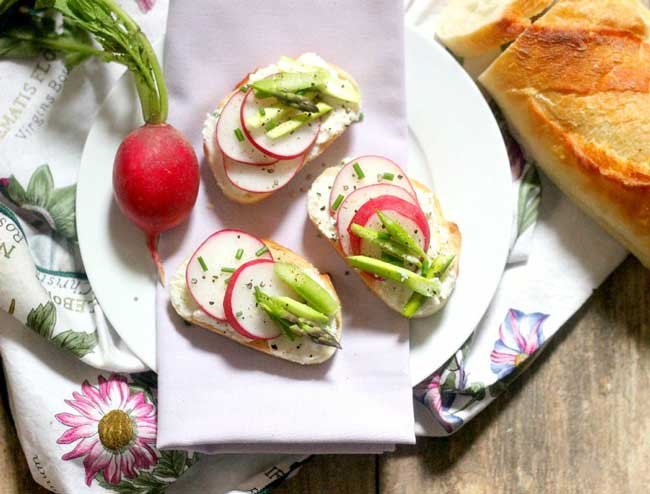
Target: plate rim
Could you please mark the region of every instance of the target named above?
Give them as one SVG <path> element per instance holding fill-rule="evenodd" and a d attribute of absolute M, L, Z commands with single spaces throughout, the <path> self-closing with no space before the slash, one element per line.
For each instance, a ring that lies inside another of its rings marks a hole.
<path fill-rule="evenodd" d="M 136 342 L 128 331 L 123 331 L 111 321 L 116 318 L 111 316 L 110 305 L 103 304 L 104 294 L 101 289 L 99 294 L 95 289 L 96 271 L 87 268 L 95 263 L 86 263 L 89 257 L 86 247 L 86 233 L 81 226 L 86 223 L 85 216 L 89 211 L 82 206 L 86 195 L 83 178 L 87 172 L 87 145 L 97 125 L 95 121 L 91 127 L 83 149 L 78 176 L 78 187 L 76 201 L 80 251 L 87 275 L 102 311 L 126 346 L 151 369 L 157 371 L 157 347 L 156 342 L 157 334 L 155 320 L 152 322 L 154 339 L 148 346 L 148 350 L 142 351 L 141 341 Z M 455 65 L 460 78 L 464 80 L 467 90 L 480 98 L 481 112 L 486 112 L 490 124 L 486 131 L 494 134 L 491 139 L 500 142 L 500 152 L 507 163 L 507 151 L 495 117 L 477 85 L 453 57 L 436 41 L 410 26 L 405 27 L 405 37 L 417 36 L 427 43 L 446 63 Z M 505 269 L 509 250 L 509 240 L 511 232 L 511 215 L 507 220 L 508 248 L 503 249 L 501 259 L 492 260 L 496 266 L 494 271 L 499 273 L 489 292 L 476 319 L 476 323 L 465 331 L 454 335 L 457 343 L 454 348 L 459 348 L 475 330 L 482 317 L 488 309 L 497 291 L 502 273 Z M 414 386 L 432 374 L 453 354 L 454 349 L 442 362 L 431 362 L 426 373 L 414 370 L 413 357 L 410 358 L 411 381 Z M 100 116 L 117 91 L 123 90 L 124 80 L 129 77 L 126 71 L 115 83 L 96 114 L 96 118 Z M 417 138 L 418 134 L 411 124 L 410 117 L 407 116 L 409 128 Z M 428 173 L 434 173 L 431 160 L 427 159 Z M 509 167 L 504 167 L 504 173 L 511 182 Z M 152 280 L 150 288 L 155 292 L 155 281 Z M 108 312 L 105 307 L 109 307 Z"/>

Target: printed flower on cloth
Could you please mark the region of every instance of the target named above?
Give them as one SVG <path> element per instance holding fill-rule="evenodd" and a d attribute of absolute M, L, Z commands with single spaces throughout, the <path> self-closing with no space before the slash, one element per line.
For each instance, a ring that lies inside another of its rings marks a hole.
<path fill-rule="evenodd" d="M 415 397 L 430 410 L 443 428 L 449 433 L 460 427 L 463 423 L 462 419 L 451 412 L 450 408 L 453 404 L 456 394 L 443 391 L 441 387 L 441 374 L 435 374 L 426 384 L 417 386 L 414 390 Z"/>
<path fill-rule="evenodd" d="M 113 374 L 107 379 L 100 375 L 98 379 L 98 386 L 93 386 L 86 380 L 81 386 L 81 393 L 74 391 L 72 400 L 64 401 L 79 414 L 67 413 L 58 413 L 55 418 L 62 424 L 69 427 L 56 442 L 60 444 L 76 444 L 74 448 L 62 456 L 63 461 L 83 457 L 87 486 L 101 471 L 105 481 L 111 484 L 118 484 L 124 478 L 133 479 L 141 469 L 148 469 L 156 464 L 159 455 L 154 448 L 157 433 L 156 408 L 143 391 L 133 392 L 129 386 L 125 377 Z"/>
<path fill-rule="evenodd" d="M 499 327 L 499 336 L 490 355 L 491 370 L 501 379 L 508 375 L 541 347 L 544 342 L 542 326 L 548 315 L 537 313 L 526 314 L 514 309 L 510 309 L 504 321 Z"/>

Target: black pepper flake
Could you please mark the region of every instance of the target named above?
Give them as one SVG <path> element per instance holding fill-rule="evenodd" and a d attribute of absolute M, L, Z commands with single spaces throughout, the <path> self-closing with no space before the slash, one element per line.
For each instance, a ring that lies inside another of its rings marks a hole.
<path fill-rule="evenodd" d="M 278 349 L 277 345 L 273 344 L 272 343 L 271 347 L 273 350 L 277 350 Z"/>
<path fill-rule="evenodd" d="M 346 270 L 344 274 L 346 275 L 344 276 L 348 276 L 350 273 L 350 271 Z"/>
<path fill-rule="evenodd" d="M 326 208 L 327 207 L 323 206 L 320 208 L 320 211 L 324 211 Z"/>
<path fill-rule="evenodd" d="M 250 282 L 245 285 L 247 289 L 251 290 L 253 288 L 253 284 L 254 283 Z"/>

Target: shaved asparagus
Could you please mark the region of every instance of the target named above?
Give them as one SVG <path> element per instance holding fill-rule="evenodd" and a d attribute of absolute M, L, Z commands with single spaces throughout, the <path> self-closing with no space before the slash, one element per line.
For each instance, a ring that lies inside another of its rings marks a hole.
<path fill-rule="evenodd" d="M 443 280 L 456 256 L 451 255 L 440 255 L 431 262 L 427 262 L 426 270 L 423 267 L 423 276 L 428 279 L 435 277 L 437 277 L 441 280 Z M 401 311 L 402 315 L 408 318 L 412 318 L 424 303 L 425 297 L 418 293 L 413 293 Z"/>
<path fill-rule="evenodd" d="M 275 262 L 275 272 L 278 277 L 292 288 L 312 307 L 328 316 L 332 316 L 340 310 L 340 306 L 336 299 L 322 286 L 310 276 L 293 264 Z"/>
<path fill-rule="evenodd" d="M 332 111 L 333 108 L 325 103 L 320 102 L 316 104 L 318 111 L 313 113 L 300 113 L 290 118 L 290 119 L 275 126 L 267 132 L 268 137 L 272 139 L 277 139 L 293 132 L 304 125 L 315 120 Z"/>
<path fill-rule="evenodd" d="M 414 265 L 420 267 L 422 263 L 417 257 L 410 254 L 403 246 L 399 245 L 394 242 L 383 237 L 381 232 L 366 228 L 357 224 L 352 224 L 351 229 L 352 233 L 359 237 L 372 243 L 380 248 L 388 254 L 403 261 Z"/>
<path fill-rule="evenodd" d="M 389 279 L 404 285 L 419 294 L 429 297 L 436 295 L 440 292 L 441 285 L 439 279 L 428 279 L 409 270 L 380 260 L 364 256 L 351 256 L 346 258 L 351 266 L 365 272 L 377 275 L 383 278 Z"/>
<path fill-rule="evenodd" d="M 380 211 L 377 211 L 377 214 L 384 226 L 395 242 L 396 242 L 422 258 L 423 258 L 427 255 L 418 243 L 402 226 L 387 215 Z"/>
<path fill-rule="evenodd" d="M 272 297 L 275 302 L 281 305 L 282 308 L 294 315 L 300 318 L 319 324 L 327 324 L 329 321 L 329 317 L 314 309 L 307 305 L 297 301 L 289 297 Z"/>

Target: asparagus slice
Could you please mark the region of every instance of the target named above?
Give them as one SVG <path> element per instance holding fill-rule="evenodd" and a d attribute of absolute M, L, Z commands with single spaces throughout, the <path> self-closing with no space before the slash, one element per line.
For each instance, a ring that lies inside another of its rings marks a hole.
<path fill-rule="evenodd" d="M 299 323 L 298 327 L 316 343 L 322 345 L 333 347 L 338 349 L 342 349 L 342 347 L 334 334 L 325 328 L 315 326 L 305 323 Z"/>
<path fill-rule="evenodd" d="M 286 117 L 291 113 L 297 111 L 294 109 L 279 105 L 273 105 L 264 107 L 264 115 L 257 114 L 246 120 L 246 125 L 253 129 L 257 129 L 263 127 L 271 128 L 275 127 Z"/>
<path fill-rule="evenodd" d="M 293 108 L 295 108 L 305 112 L 314 113 L 318 112 L 318 108 L 315 103 L 313 103 L 309 97 L 299 94 L 280 91 L 267 90 L 258 88 L 258 83 L 253 83 L 252 86 L 256 91 L 256 96 L 261 97 L 274 97 L 284 104 Z"/>
<path fill-rule="evenodd" d="M 279 304 L 284 309 L 302 320 L 310 321 L 317 324 L 327 324 L 329 321 L 329 317 L 305 304 L 297 301 L 289 297 L 271 297 L 273 301 Z"/>
<path fill-rule="evenodd" d="M 427 255 L 417 242 L 401 225 L 385 214 L 381 211 L 377 211 L 377 214 L 384 226 L 395 242 L 401 245 L 418 256 L 423 258 Z"/>
<path fill-rule="evenodd" d="M 404 285 L 416 292 L 427 297 L 433 296 L 439 293 L 441 285 L 439 280 L 435 279 L 428 279 L 407 269 L 398 267 L 386 262 L 365 256 L 349 256 L 347 259 L 350 265 L 362 271 L 377 275 L 381 277 L 395 281 Z"/>
<path fill-rule="evenodd" d="M 328 76 L 327 72 L 323 70 L 315 70 L 308 72 L 281 72 L 256 82 L 251 86 L 266 93 L 278 92 L 287 93 L 297 93 L 301 91 L 312 90 L 319 90 L 325 87 Z"/>
<path fill-rule="evenodd" d="M 456 256 L 450 255 L 443 255 L 435 258 L 431 264 L 427 263 L 426 269 L 423 268 L 423 276 L 429 279 L 437 276 L 442 281 Z M 419 309 L 423 303 L 425 298 L 420 293 L 413 293 L 402 310 L 402 315 L 408 318 L 412 318 Z"/>
<path fill-rule="evenodd" d="M 403 261 L 414 265 L 418 267 L 422 265 L 421 261 L 415 256 L 411 255 L 404 247 L 382 237 L 380 233 L 371 229 L 365 228 L 355 223 L 350 227 L 353 234 L 374 244 L 390 255 Z"/>
<path fill-rule="evenodd" d="M 301 113 L 292 117 L 288 120 L 275 126 L 270 130 L 267 131 L 267 135 L 272 139 L 277 139 L 293 132 L 304 125 L 315 120 L 332 111 L 332 107 L 322 102 L 318 102 L 316 105 L 318 111 L 314 113 Z"/>
<path fill-rule="evenodd" d="M 294 265 L 280 262 L 276 262 L 274 268 L 277 276 L 294 290 L 306 301 L 308 305 L 320 312 L 328 316 L 332 316 L 337 313 L 340 309 L 339 303 L 329 292 L 310 276 Z"/>

